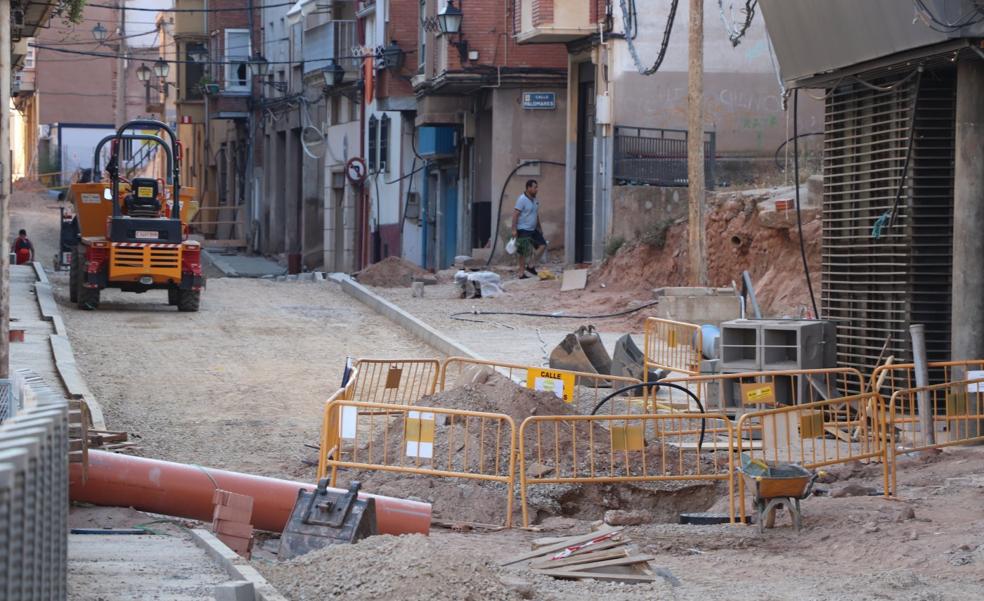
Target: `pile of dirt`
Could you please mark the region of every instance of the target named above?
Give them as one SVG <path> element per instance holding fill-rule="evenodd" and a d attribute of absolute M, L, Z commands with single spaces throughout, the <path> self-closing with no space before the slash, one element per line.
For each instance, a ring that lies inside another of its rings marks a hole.
<path fill-rule="evenodd" d="M 418 266 L 400 257 L 390 256 L 377 263 L 373 264 L 354 275 L 359 283 L 368 286 L 389 288 L 402 287 L 409 287 L 415 277 L 424 277 L 432 274 Z"/>
<path fill-rule="evenodd" d="M 512 601 L 521 598 L 502 584 L 490 564 L 440 546 L 428 537 L 417 535 L 395 537 L 383 535 L 371 537 L 353 545 L 336 545 L 312 552 L 284 563 L 270 564 L 256 562 L 256 566 L 279 591 L 293 601 L 334 599 L 339 601 L 388 598 L 406 600 L 457 599 L 471 601 Z"/>
<path fill-rule="evenodd" d="M 748 270 L 753 278 L 758 302 L 766 315 L 799 317 L 811 304 L 800 253 L 799 235 L 794 212 L 789 211 L 784 219 L 765 218 L 757 205 L 763 199 L 753 196 L 733 195 L 713 203 L 706 217 L 706 252 L 709 286 L 730 286 L 732 282 L 739 282 L 743 271 Z M 599 288 L 603 283 L 608 294 L 623 296 L 648 293 L 652 288 L 688 285 L 687 222 L 673 224 L 667 231 L 664 244 L 658 247 L 642 243 L 627 243 L 592 275 L 590 289 Z M 803 233 L 814 292 L 819 300 L 822 232 L 819 212 L 815 210 L 803 210 Z"/>
<path fill-rule="evenodd" d="M 46 193 L 48 189 L 36 179 L 21 178 L 13 182 L 12 186 L 12 190 L 16 192 Z"/>
<path fill-rule="evenodd" d="M 700 469 L 693 454 L 680 457 L 655 440 L 648 441 L 642 452 L 613 452 L 609 443 L 612 436 L 606 422 L 550 421 L 524 431 L 528 477 L 580 477 L 611 472 L 615 475 L 692 475 Z M 510 458 L 508 430 L 497 420 L 473 418 L 436 419 L 432 459 L 406 458 L 404 446 L 402 417 L 393 416 L 390 423 L 381 427 L 377 417 L 373 437 L 359 448 L 363 462 L 370 453 L 373 462 L 435 470 L 507 476 Z M 666 482 L 609 485 L 545 484 L 530 487 L 530 505 L 536 519 L 557 515 L 599 520 L 607 509 L 665 509 L 654 513 L 654 519 L 675 520 L 679 509 L 711 505 L 716 497 L 714 485 Z M 454 522 L 503 524 L 509 490 L 503 482 L 460 478 L 428 478 L 417 474 L 376 471 L 342 471 L 339 484 L 345 487 L 350 480 L 361 480 L 365 489 L 374 493 L 429 502 L 436 518 Z M 512 418 L 517 428 L 529 416 L 573 415 L 575 410 L 552 393 L 530 390 L 486 368 L 464 373 L 458 386 L 419 400 L 418 406 L 504 414 Z M 594 441 L 593 452 L 588 450 L 588 441 Z"/>

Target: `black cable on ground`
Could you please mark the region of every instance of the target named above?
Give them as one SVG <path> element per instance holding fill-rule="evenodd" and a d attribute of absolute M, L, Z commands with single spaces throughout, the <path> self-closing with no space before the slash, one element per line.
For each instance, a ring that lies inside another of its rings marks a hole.
<path fill-rule="evenodd" d="M 401 216 L 400 225 L 401 240 L 403 234 L 405 223 L 407 210 L 412 193 L 413 177 L 418 170 L 416 166 L 417 157 L 414 155 L 410 174 L 409 172 L 410 181 L 408 181 L 406 199 Z M 420 169 L 426 168 L 426 162 L 424 166 Z"/>
<path fill-rule="evenodd" d="M 699 398 L 690 390 L 685 387 L 676 384 L 657 381 L 655 382 L 645 382 L 628 386 L 615 391 L 610 394 L 600 401 L 594 408 L 591 415 L 596 415 L 598 410 L 613 398 L 627 392 L 638 389 L 645 388 L 656 389 L 652 391 L 654 395 L 658 391 L 660 387 L 667 387 L 681 391 L 687 394 L 691 399 L 695 401 L 701 414 L 705 414 L 706 412 Z M 701 417 L 701 431 L 696 452 L 699 454 L 704 441 L 706 428 L 706 417 Z"/>
<path fill-rule="evenodd" d="M 495 228 L 492 238 L 492 247 L 487 261 L 485 266 L 488 267 L 492 262 L 497 245 L 500 224 L 501 222 L 501 208 L 505 197 L 506 189 L 509 183 L 518 170 L 526 166 L 537 164 L 546 164 L 566 167 L 566 163 L 543 160 L 531 160 L 522 162 L 513 169 L 507 177 L 501 189 L 499 202 L 497 208 L 492 217 L 495 221 Z"/>
<path fill-rule="evenodd" d="M 794 180 L 797 224 L 799 237 L 801 256 L 808 288 L 814 312 L 814 319 L 821 319 L 812 285 L 811 277 L 805 249 L 805 243 L 803 232 L 801 213 L 799 173 L 798 121 L 798 94 L 799 90 L 795 88 L 793 98 L 793 132 L 794 154 Z"/>
<path fill-rule="evenodd" d="M 630 314 L 651 306 L 655 305 L 660 301 L 651 301 L 637 307 L 614 313 L 591 315 L 566 315 L 546 313 L 528 312 L 496 311 L 466 311 L 449 314 L 449 318 L 457 320 L 484 323 L 478 320 L 461 319 L 459 316 L 466 315 L 477 315 L 481 316 L 504 315 L 545 318 L 566 319 L 602 319 L 618 317 Z"/>

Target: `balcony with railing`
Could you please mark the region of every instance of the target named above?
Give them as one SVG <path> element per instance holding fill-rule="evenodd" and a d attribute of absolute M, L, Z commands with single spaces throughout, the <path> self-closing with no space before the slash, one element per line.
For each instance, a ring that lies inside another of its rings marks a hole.
<path fill-rule="evenodd" d="M 304 75 L 326 70 L 333 62 L 343 68 L 345 72 L 345 81 L 357 78 L 361 59 L 356 57 L 358 46 L 356 27 L 356 20 L 332 20 L 307 29 L 303 32 L 303 47 L 302 52 L 304 64 Z"/>
<path fill-rule="evenodd" d="M 516 39 L 521 43 L 560 43 L 569 42 L 592 34 L 597 28 L 596 23 L 597 19 L 596 12 L 592 10 L 592 0 L 514 0 L 514 23 Z"/>

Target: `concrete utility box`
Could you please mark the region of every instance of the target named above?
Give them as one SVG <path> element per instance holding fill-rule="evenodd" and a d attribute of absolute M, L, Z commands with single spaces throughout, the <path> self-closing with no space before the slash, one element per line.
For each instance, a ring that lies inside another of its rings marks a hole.
<path fill-rule="evenodd" d="M 654 297 L 659 301 L 656 307 L 656 317 L 701 325 L 706 324 L 719 325 L 723 322 L 737 318 L 740 314 L 740 303 L 733 288 L 676 287 L 654 289 Z"/>

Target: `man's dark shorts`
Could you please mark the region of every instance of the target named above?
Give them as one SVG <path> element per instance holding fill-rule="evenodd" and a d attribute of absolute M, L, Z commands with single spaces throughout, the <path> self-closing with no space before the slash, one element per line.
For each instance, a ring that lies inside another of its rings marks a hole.
<path fill-rule="evenodd" d="M 541 231 L 537 230 L 525 230 L 519 229 L 517 232 L 517 239 L 521 239 L 525 238 L 530 239 L 534 249 L 538 249 L 546 245 L 546 242 Z"/>

